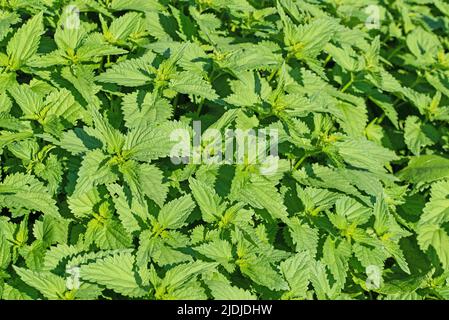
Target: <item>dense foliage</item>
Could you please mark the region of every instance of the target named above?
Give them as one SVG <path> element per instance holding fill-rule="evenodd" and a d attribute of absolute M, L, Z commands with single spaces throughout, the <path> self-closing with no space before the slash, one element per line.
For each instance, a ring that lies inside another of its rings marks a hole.
<path fill-rule="evenodd" d="M 440 0 L 111 0 L 3 0 L 0 5 L 0 298 L 9 299 L 449 299 L 449 3 Z M 255 156 L 247 151 L 242 162 L 192 163 L 191 158 L 170 158 L 176 142 L 171 135 L 182 128 L 201 141 L 193 152 L 217 154 L 217 137 L 209 134 L 213 128 L 223 132 L 227 129 L 277 129 L 279 144 L 274 173 L 264 171 L 266 163 L 251 160 Z M 202 136 L 194 135 L 193 121 L 201 121 Z"/>

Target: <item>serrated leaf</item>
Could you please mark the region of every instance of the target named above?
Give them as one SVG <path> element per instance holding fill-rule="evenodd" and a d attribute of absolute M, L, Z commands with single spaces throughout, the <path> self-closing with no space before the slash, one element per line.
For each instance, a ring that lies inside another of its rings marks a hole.
<path fill-rule="evenodd" d="M 440 156 L 434 155 L 425 155 L 421 156 L 413 157 L 405 168 L 398 172 L 398 176 L 400 179 L 414 183 L 426 183 L 431 182 L 449 177 L 449 159 Z"/>
<path fill-rule="evenodd" d="M 192 199 L 191 195 L 187 195 L 171 201 L 164 205 L 161 209 L 158 215 L 158 221 L 163 228 L 172 229 L 176 229 L 180 228 L 184 225 L 185 221 L 196 206 Z"/>
<path fill-rule="evenodd" d="M 37 14 L 26 22 L 13 36 L 8 43 L 7 48 L 7 53 L 9 57 L 9 63 L 14 69 L 18 69 L 24 65 L 27 61 L 29 59 L 37 52 L 41 37 L 44 32 L 43 19 L 43 12 Z"/>
<path fill-rule="evenodd" d="M 126 296 L 135 297 L 141 297 L 146 294 L 145 290 L 139 285 L 137 275 L 134 270 L 134 257 L 129 253 L 123 253 L 121 254 L 114 255 L 80 267 L 80 275 L 82 279 L 96 283 L 97 283 Z"/>

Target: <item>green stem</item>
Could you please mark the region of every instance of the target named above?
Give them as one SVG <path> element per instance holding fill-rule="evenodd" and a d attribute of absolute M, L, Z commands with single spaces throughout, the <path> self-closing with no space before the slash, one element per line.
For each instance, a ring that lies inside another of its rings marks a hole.
<path fill-rule="evenodd" d="M 204 105 L 204 98 L 199 105 L 198 109 L 197 110 L 196 115 L 199 117 L 201 113 L 203 105 Z"/>
<path fill-rule="evenodd" d="M 270 74 L 268 78 L 268 82 L 272 82 L 271 81 L 276 74 L 277 74 L 278 70 L 277 68 L 273 70 Z"/>
<path fill-rule="evenodd" d="M 387 60 L 391 60 L 391 59 L 397 52 L 403 48 L 403 47 L 404 46 L 400 45 L 396 47 L 390 54 L 386 59 Z"/>
<path fill-rule="evenodd" d="M 340 91 L 343 93 L 353 84 L 354 80 L 354 76 L 352 72 L 351 72 L 350 76 L 351 75 L 349 82 L 348 80 L 348 82 Z"/>
<path fill-rule="evenodd" d="M 381 124 L 384 119 L 386 115 L 386 113 L 383 113 L 377 120 L 377 124 Z"/>
<path fill-rule="evenodd" d="M 216 72 L 216 69 L 214 68 L 209 78 L 210 83 L 214 83 L 212 82 L 216 80 L 216 79 L 222 75 L 222 73 L 220 72 Z"/>
<path fill-rule="evenodd" d="M 398 108 L 407 103 L 407 101 L 402 101 L 402 102 L 396 105 L 395 108 Z"/>
<path fill-rule="evenodd" d="M 293 171 L 296 171 L 300 165 L 304 162 L 304 160 L 308 158 L 309 154 L 307 153 L 305 154 L 304 155 L 304 156 L 297 161 L 293 169 Z"/>
<path fill-rule="evenodd" d="M 328 54 L 324 62 L 323 68 L 324 66 L 325 68 L 327 64 L 328 64 L 332 57 L 330 54 Z"/>
<path fill-rule="evenodd" d="M 211 82 L 211 84 L 215 76 L 215 72 L 216 72 L 215 68 L 213 68 L 209 76 L 209 82 Z"/>

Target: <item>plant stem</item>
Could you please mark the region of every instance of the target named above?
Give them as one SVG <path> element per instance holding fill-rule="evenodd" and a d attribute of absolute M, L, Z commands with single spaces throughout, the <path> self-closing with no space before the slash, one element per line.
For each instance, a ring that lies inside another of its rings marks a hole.
<path fill-rule="evenodd" d="M 332 57 L 330 54 L 328 54 L 324 62 L 323 68 L 324 66 L 325 68 L 327 64 L 328 64 Z"/>
<path fill-rule="evenodd" d="M 384 119 L 386 115 L 385 111 L 377 120 L 377 124 L 383 123 L 382 122 Z"/>
<path fill-rule="evenodd" d="M 400 50 L 404 47 L 402 45 L 398 45 L 390 54 L 386 59 L 386 60 L 390 60 L 391 58 L 392 57 Z"/>
<path fill-rule="evenodd" d="M 277 74 L 278 70 L 277 68 L 273 70 L 269 76 L 267 80 L 269 81 L 267 82 L 271 82 L 271 81 L 276 74 Z"/>
<path fill-rule="evenodd" d="M 199 104 L 199 106 L 196 112 L 196 115 L 199 117 L 201 113 L 203 105 L 204 105 L 204 98 Z"/>
<path fill-rule="evenodd" d="M 309 155 L 307 152 L 305 155 L 304 153 L 304 156 L 297 161 L 293 169 L 294 171 L 298 169 L 298 168 L 304 161 Z"/>
<path fill-rule="evenodd" d="M 340 91 L 343 93 L 353 84 L 354 80 L 354 76 L 352 72 L 351 72 L 350 76 L 351 75 L 349 82 L 348 80 L 348 82 Z"/>

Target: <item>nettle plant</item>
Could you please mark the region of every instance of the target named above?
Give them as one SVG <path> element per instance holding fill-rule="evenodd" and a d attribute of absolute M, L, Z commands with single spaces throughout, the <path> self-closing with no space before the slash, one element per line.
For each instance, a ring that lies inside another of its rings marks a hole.
<path fill-rule="evenodd" d="M 25 0 L 0 3 L 0 298 L 5 299 L 449 299 L 449 8 L 445 1 L 379 0 L 341 1 L 248 0 Z M 243 135 L 243 151 L 235 144 L 229 148 L 230 132 L 275 132 L 275 153 L 269 153 L 274 144 L 260 144 L 254 135 Z M 205 161 L 224 155 L 224 161 Z"/>

